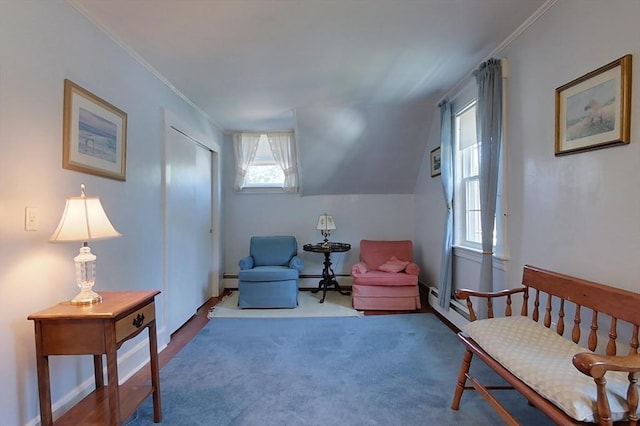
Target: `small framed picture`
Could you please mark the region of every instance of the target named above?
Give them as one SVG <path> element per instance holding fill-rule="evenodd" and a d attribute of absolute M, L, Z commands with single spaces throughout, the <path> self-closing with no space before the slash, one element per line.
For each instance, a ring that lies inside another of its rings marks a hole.
<path fill-rule="evenodd" d="M 632 55 L 627 55 L 572 81 L 556 89 L 555 156 L 603 148 L 611 146 L 630 143 L 631 73 Z"/>
<path fill-rule="evenodd" d="M 64 79 L 63 155 L 63 168 L 95 175 L 124 181 L 126 177 L 126 154 L 127 114 L 116 107 L 69 80 Z"/>
<path fill-rule="evenodd" d="M 431 177 L 435 177 L 441 174 L 441 148 L 437 147 L 431 151 L 430 158 L 430 163 Z"/>

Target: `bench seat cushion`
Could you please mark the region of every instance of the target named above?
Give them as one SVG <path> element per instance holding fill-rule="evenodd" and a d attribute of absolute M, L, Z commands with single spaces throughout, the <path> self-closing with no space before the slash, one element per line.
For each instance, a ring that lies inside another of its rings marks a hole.
<path fill-rule="evenodd" d="M 473 321 L 462 328 L 463 332 L 475 341 L 493 358 L 530 387 L 550 401 L 571 417 L 579 421 L 597 422 L 596 388 L 594 380 L 578 371 L 572 363 L 573 356 L 580 352 L 591 352 L 527 317 L 506 317 Z M 616 421 L 625 419 L 627 408 L 625 397 L 629 384 L 626 373 L 609 372 L 606 376 L 612 420 Z"/>

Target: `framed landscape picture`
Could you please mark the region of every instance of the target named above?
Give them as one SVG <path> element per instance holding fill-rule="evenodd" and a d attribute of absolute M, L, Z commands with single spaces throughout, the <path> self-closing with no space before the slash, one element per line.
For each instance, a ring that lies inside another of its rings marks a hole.
<path fill-rule="evenodd" d="M 63 168 L 124 181 L 126 177 L 126 150 L 127 114 L 116 107 L 69 80 L 64 79 L 63 150 Z"/>
<path fill-rule="evenodd" d="M 441 174 L 441 148 L 437 147 L 431 151 L 430 160 L 431 177 L 435 177 Z"/>
<path fill-rule="evenodd" d="M 556 89 L 555 156 L 602 148 L 615 145 L 630 143 L 631 74 L 631 55 L 627 55 Z"/>

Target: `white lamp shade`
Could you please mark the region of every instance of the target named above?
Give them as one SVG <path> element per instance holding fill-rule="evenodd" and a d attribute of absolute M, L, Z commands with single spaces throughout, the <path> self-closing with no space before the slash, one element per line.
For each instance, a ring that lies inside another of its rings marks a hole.
<path fill-rule="evenodd" d="M 335 230 L 336 228 L 335 223 L 332 216 L 328 214 L 325 213 L 320 215 L 318 221 L 316 229 L 319 230 L 325 230 L 323 231 L 331 230 Z"/>
<path fill-rule="evenodd" d="M 51 237 L 51 241 L 55 242 L 76 241 L 88 241 L 105 239 L 122 236 L 113 226 L 109 220 L 101 204 L 99 198 L 81 196 L 67 198 L 65 209 L 59 224 L 57 228 Z"/>

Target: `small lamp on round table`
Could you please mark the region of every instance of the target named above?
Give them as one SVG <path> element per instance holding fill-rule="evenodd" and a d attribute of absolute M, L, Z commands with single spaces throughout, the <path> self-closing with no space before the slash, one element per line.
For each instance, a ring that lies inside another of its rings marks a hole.
<path fill-rule="evenodd" d="M 323 246 L 328 247 L 328 238 L 330 235 L 332 230 L 335 230 L 336 228 L 334 220 L 332 216 L 326 213 L 320 215 L 318 220 L 316 229 L 320 231 L 324 239 Z"/>

